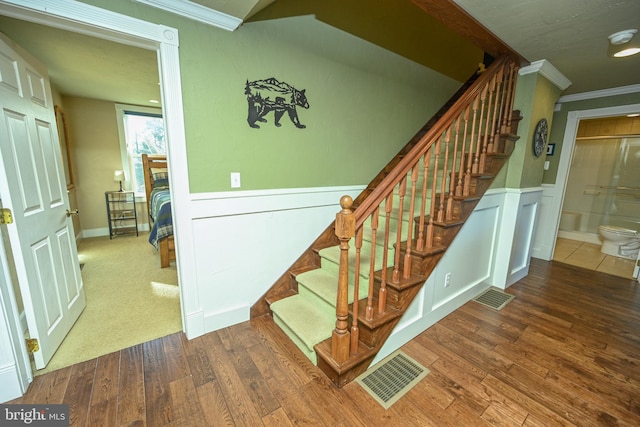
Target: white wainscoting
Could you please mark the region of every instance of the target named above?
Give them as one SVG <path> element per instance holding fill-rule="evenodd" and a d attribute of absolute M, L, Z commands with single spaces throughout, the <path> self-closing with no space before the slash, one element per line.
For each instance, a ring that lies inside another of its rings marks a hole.
<path fill-rule="evenodd" d="M 527 274 L 538 208 L 539 208 L 542 188 L 531 189 L 501 189 L 488 191 L 476 207 L 474 211 L 421 290 L 374 360 L 375 364 L 410 340 L 491 286 L 504 289 Z M 445 275 L 450 273 L 450 285 L 445 288 Z"/>
<path fill-rule="evenodd" d="M 551 184 L 542 184 L 542 189 L 541 206 L 532 249 L 532 257 L 549 261 L 553 258 L 553 254 L 557 235 L 557 225 L 559 221 L 557 215 L 560 210 L 558 203 L 562 202 L 561 198 L 556 198 L 556 186 Z"/>
<path fill-rule="evenodd" d="M 200 194 L 194 195 L 190 204 L 192 237 L 194 244 L 195 286 L 189 285 L 191 295 L 183 303 L 186 322 L 185 328 L 190 338 L 244 321 L 249 319 L 251 307 L 331 222 L 339 210 L 339 198 L 346 194 L 356 197 L 364 186 Z M 540 200 L 541 188 L 531 189 L 500 189 L 487 192 L 395 330 L 376 360 L 379 360 L 490 286 L 505 288 L 527 273 L 532 239 Z M 444 277 L 451 272 L 450 285 L 444 288 Z M 474 261 L 461 263 L 461 259 Z"/>
<path fill-rule="evenodd" d="M 186 321 L 185 330 L 190 338 L 244 321 L 248 320 L 251 306 L 255 303 L 335 218 L 336 213 L 340 210 L 339 201 L 344 194 L 355 198 L 366 186 L 315 188 L 193 194 L 190 209 L 196 284 L 189 287 L 189 293 L 196 291 L 197 295 L 190 295 L 182 301 Z"/>

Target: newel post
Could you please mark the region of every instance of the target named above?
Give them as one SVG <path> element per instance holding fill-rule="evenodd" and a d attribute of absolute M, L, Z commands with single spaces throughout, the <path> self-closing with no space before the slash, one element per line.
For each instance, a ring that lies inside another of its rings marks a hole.
<path fill-rule="evenodd" d="M 349 273 L 348 260 L 349 240 L 355 236 L 355 216 L 352 210 L 353 201 L 350 196 L 346 195 L 340 199 L 340 203 L 342 210 L 336 214 L 335 227 L 335 233 L 340 242 L 340 258 L 336 312 L 336 326 L 332 334 L 332 339 L 331 343 L 333 359 L 338 363 L 342 363 L 348 360 L 350 352 L 350 335 L 348 329 L 348 287 Z"/>

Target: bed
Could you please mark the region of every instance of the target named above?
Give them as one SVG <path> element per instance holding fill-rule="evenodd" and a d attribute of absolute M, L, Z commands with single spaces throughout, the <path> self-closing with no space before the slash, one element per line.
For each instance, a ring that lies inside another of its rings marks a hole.
<path fill-rule="evenodd" d="M 171 262 L 175 260 L 175 249 L 171 211 L 171 205 L 167 165 L 166 156 L 162 155 L 151 155 L 143 154 L 142 156 L 145 186 L 147 206 L 151 229 L 149 238 L 149 242 L 159 250 L 161 268 L 169 267 Z"/>

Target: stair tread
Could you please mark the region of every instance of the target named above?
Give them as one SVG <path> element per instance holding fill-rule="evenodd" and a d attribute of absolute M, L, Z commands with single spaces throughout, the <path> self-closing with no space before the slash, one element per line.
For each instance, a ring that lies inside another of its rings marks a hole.
<path fill-rule="evenodd" d="M 337 276 L 321 268 L 302 273 L 297 276 L 298 283 L 308 289 L 334 307 L 335 307 L 337 298 L 338 278 Z M 367 297 L 368 284 L 361 280 L 359 288 L 359 299 Z M 353 303 L 353 283 L 349 283 L 349 303 Z"/>
<path fill-rule="evenodd" d="M 274 302 L 271 307 L 272 312 L 280 318 L 298 337 L 308 348 L 312 349 L 318 343 L 330 337 L 335 326 L 335 313 L 328 313 L 320 309 L 314 304 L 299 295 L 297 295 Z"/>
<path fill-rule="evenodd" d="M 333 247 L 325 248 L 319 251 L 320 256 L 335 263 L 339 264 L 340 256 L 340 246 L 331 246 Z M 370 261 L 370 249 L 365 250 L 361 250 L 361 257 L 360 261 L 361 266 L 368 266 Z M 349 249 L 349 266 L 352 271 L 355 265 L 355 249 L 352 245 Z M 382 250 L 376 250 L 375 270 L 379 270 L 382 265 Z M 364 269 L 361 268 L 360 273 L 361 277 L 367 278 L 369 274 L 368 267 Z M 393 265 L 393 258 L 388 256 L 387 263 L 389 265 Z M 371 248 L 369 244 L 367 248 Z"/>

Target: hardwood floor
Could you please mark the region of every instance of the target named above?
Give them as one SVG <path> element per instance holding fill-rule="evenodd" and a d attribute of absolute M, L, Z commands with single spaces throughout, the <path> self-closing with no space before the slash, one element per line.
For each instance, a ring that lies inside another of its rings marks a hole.
<path fill-rule="evenodd" d="M 430 369 L 430 374 L 388 410 L 384 410 L 355 381 L 339 390 L 289 342 L 268 316 L 226 328 L 189 341 L 181 334 L 172 335 L 37 377 L 25 396 L 9 403 L 69 403 L 71 426 L 285 426 L 289 425 L 328 426 L 473 426 L 480 425 L 535 426 L 575 425 L 586 426 L 640 425 L 640 285 L 634 281 L 555 262 L 550 263 L 533 259 L 529 276 L 506 290 L 517 297 L 499 312 L 471 301 L 405 345 L 403 351 Z"/>

